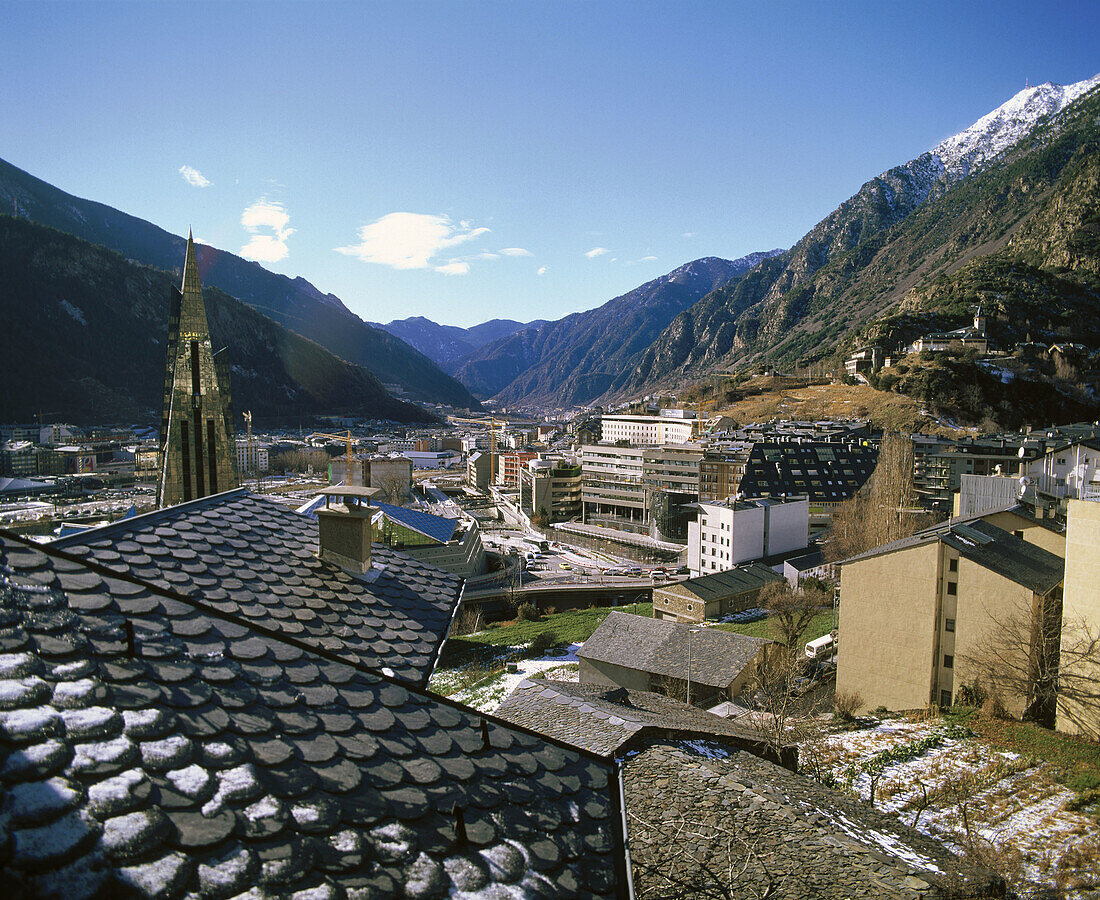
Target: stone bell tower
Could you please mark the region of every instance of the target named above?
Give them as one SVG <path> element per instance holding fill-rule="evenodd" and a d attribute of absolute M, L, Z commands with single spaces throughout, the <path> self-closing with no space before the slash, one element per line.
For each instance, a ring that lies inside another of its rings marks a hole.
<path fill-rule="evenodd" d="M 229 367 L 223 351 L 215 355 L 211 342 L 192 235 L 189 231 L 181 290 L 172 292 L 169 323 L 160 442 L 160 468 L 157 486 L 157 507 L 161 508 L 196 499 L 237 487 L 236 458 L 229 389 Z"/>

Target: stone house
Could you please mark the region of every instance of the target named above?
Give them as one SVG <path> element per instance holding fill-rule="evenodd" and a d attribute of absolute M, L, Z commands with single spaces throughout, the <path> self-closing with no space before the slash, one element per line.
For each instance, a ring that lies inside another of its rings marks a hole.
<path fill-rule="evenodd" d="M 757 607 L 760 591 L 769 583 L 782 581 L 783 577 L 767 566 L 755 563 L 679 582 L 672 582 L 653 589 L 653 606 L 655 618 L 680 622 L 698 622 Z"/>
<path fill-rule="evenodd" d="M 696 628 L 668 621 L 613 611 L 578 651 L 580 683 L 625 688 L 629 690 L 667 692 L 690 697 L 692 703 L 701 704 L 714 699 L 731 699 L 741 692 L 765 664 L 770 641 L 703 627 Z"/>

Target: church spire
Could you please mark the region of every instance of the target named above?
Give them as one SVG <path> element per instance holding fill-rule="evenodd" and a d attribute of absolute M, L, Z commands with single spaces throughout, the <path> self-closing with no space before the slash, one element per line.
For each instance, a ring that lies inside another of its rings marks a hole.
<path fill-rule="evenodd" d="M 235 452 L 229 389 L 229 365 L 224 351 L 214 355 L 205 308 L 193 236 L 189 228 L 181 289 L 172 291 L 170 308 L 161 432 L 161 459 L 157 506 L 162 507 L 196 499 L 236 487 Z"/>

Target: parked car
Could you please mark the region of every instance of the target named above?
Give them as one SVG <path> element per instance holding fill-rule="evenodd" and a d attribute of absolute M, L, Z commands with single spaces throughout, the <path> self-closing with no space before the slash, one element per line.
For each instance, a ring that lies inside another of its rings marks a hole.
<path fill-rule="evenodd" d="M 686 565 L 682 565 L 676 569 L 675 574 L 678 575 L 690 575 L 690 568 Z"/>
<path fill-rule="evenodd" d="M 640 567 L 631 567 L 625 570 L 625 574 L 629 576 L 636 577 L 642 577 L 642 571 Z"/>

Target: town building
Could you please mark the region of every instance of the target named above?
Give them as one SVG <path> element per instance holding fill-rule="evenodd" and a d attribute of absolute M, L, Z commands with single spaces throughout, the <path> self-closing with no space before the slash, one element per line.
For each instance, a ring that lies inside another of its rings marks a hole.
<path fill-rule="evenodd" d="M 1093 741 L 1100 740 L 1100 652 L 1100 546 L 1100 502 L 1072 499 L 1068 503 L 1061 641 L 1059 663 L 1059 694 L 1056 722 L 1057 730 L 1083 736 Z"/>
<path fill-rule="evenodd" d="M 671 694 L 697 705 L 733 698 L 761 672 L 766 664 L 769 641 L 717 629 L 697 628 L 670 621 L 612 611 L 579 650 L 579 683 Z"/>
<path fill-rule="evenodd" d="M 536 459 L 528 462 L 526 467 L 520 471 L 520 506 L 528 516 L 547 514 L 550 522 L 569 521 L 579 519 L 582 511 L 582 466 L 559 459 Z"/>
<path fill-rule="evenodd" d="M 1039 457 L 1024 463 L 1023 470 L 1038 493 L 1062 500 L 1067 499 L 1100 499 L 1100 440 L 1092 438 L 1060 444 L 1049 448 Z"/>
<path fill-rule="evenodd" d="M 157 507 L 162 508 L 230 490 L 237 486 L 236 458 L 229 386 L 229 364 L 224 352 L 215 359 L 206 315 L 193 238 L 188 234 L 182 285 L 171 297 L 160 439 L 161 469 L 157 484 Z"/>
<path fill-rule="evenodd" d="M 245 439 L 237 438 L 236 445 L 237 471 L 242 475 L 253 475 L 263 474 L 269 471 L 269 450 L 255 441 L 249 442 Z"/>
<path fill-rule="evenodd" d="M 467 457 L 466 478 L 466 484 L 473 489 L 481 491 L 487 491 L 490 483 L 493 455 L 487 451 L 475 451 Z"/>
<path fill-rule="evenodd" d="M 757 563 L 686 580 L 653 585 L 653 615 L 660 619 L 681 622 L 700 622 L 755 608 L 759 605 L 759 595 L 767 584 L 783 581 L 783 577 L 767 566 Z"/>
<path fill-rule="evenodd" d="M 877 371 L 883 366 L 883 357 L 881 348 L 875 345 L 869 345 L 860 348 L 853 352 L 845 361 L 845 373 L 850 376 L 867 375 Z"/>
<path fill-rule="evenodd" d="M 518 450 L 512 452 L 500 454 L 498 458 L 499 466 L 497 473 L 497 483 L 503 486 L 518 489 L 519 485 L 521 472 L 531 460 L 538 459 L 540 454 L 536 451 L 524 450 Z"/>
<path fill-rule="evenodd" d="M 423 562 L 465 578 L 474 578 L 486 572 L 486 559 L 477 523 L 471 519 L 462 520 L 444 517 L 375 500 L 372 505 L 373 540 L 409 555 Z"/>
<path fill-rule="evenodd" d="M 677 412 L 682 415 L 665 414 L 654 416 L 632 415 L 604 415 L 601 422 L 601 442 L 614 444 L 621 442 L 635 446 L 650 446 L 662 444 L 683 444 L 689 442 L 696 434 L 697 424 L 692 414 L 681 410 L 670 410 L 665 413 Z"/>
<path fill-rule="evenodd" d="M 696 575 L 731 569 L 745 562 L 789 554 L 806 548 L 809 540 L 809 499 L 803 498 L 728 500 L 696 504 L 698 515 L 688 526 L 688 567 Z"/>
<path fill-rule="evenodd" d="M 955 702 L 959 691 L 979 678 L 974 660 L 1009 628 L 1024 630 L 1012 654 L 1037 654 L 1042 648 L 1033 645 L 1062 598 L 1063 558 L 979 518 L 967 523 L 950 521 L 843 561 L 841 579 L 837 692 L 858 693 L 868 708 L 882 706 L 896 710 L 921 709 L 930 704 L 946 706 Z M 1020 716 L 1034 699 L 1025 691 L 1000 698 L 1010 713 Z M 1027 659 L 1010 659 L 1005 663 L 1028 668 Z"/>

